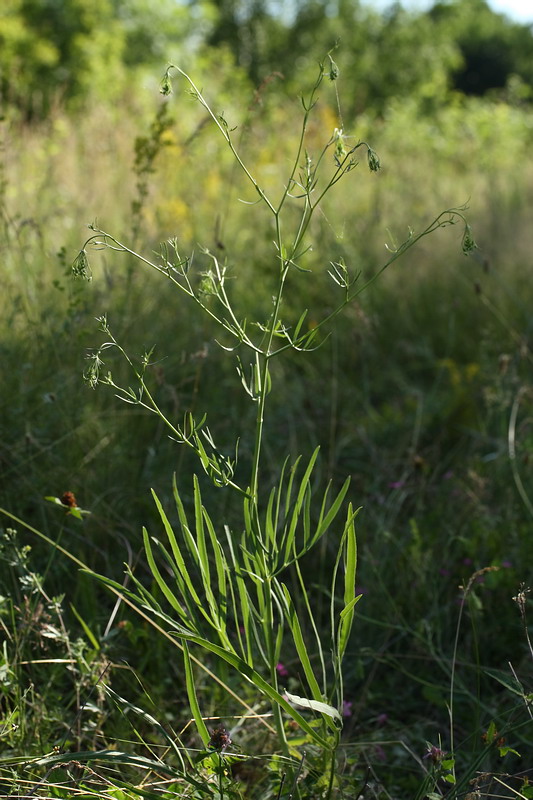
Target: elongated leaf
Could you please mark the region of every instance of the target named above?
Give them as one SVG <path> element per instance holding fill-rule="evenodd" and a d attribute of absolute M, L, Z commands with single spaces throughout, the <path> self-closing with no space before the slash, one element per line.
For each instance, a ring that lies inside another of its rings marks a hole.
<path fill-rule="evenodd" d="M 214 555 L 216 571 L 217 575 L 218 603 L 219 616 L 225 623 L 227 614 L 227 581 L 229 573 L 228 565 L 226 559 L 223 549 L 219 541 L 211 519 L 204 508 L 204 516 L 211 543 L 211 547 Z"/>
<path fill-rule="evenodd" d="M 300 563 L 297 559 L 294 564 L 294 568 L 296 572 L 301 590 L 299 597 L 302 599 L 307 611 L 310 623 L 314 634 L 316 645 L 316 649 L 320 662 L 322 674 L 323 696 L 327 695 L 327 685 L 326 668 L 324 655 L 324 651 L 321 638 L 311 605 L 309 593 L 305 583 Z"/>
<path fill-rule="evenodd" d="M 355 517 L 351 502 L 348 507 L 347 522 L 346 524 L 347 530 L 345 570 L 344 602 L 347 606 L 355 595 L 355 588 L 357 561 L 357 545 L 354 521 Z"/>
<path fill-rule="evenodd" d="M 490 677 L 496 680 L 508 690 L 522 698 L 525 698 L 526 693 L 519 681 L 511 674 L 502 670 L 500 670 L 484 667 L 483 672 Z"/>
<path fill-rule="evenodd" d="M 165 597 L 171 606 L 178 614 L 182 619 L 185 617 L 184 610 L 177 598 L 165 581 L 162 576 L 153 555 L 149 536 L 147 530 L 143 526 L 143 541 L 149 567 L 156 582 Z"/>
<path fill-rule="evenodd" d="M 100 651 L 100 644 L 94 635 L 89 627 L 85 622 L 74 606 L 70 603 L 70 607 L 73 613 L 80 623 L 87 637 L 93 646 L 96 651 Z"/>
<path fill-rule="evenodd" d="M 302 456 L 298 456 L 291 468 L 289 475 L 289 479 L 286 492 L 285 500 L 284 515 L 285 519 L 288 519 L 290 507 L 291 507 L 292 490 L 294 481 L 297 471 L 298 466 Z"/>
<path fill-rule="evenodd" d="M 181 528 L 189 530 L 189 524 L 183 503 L 177 487 L 177 482 L 176 475 L 174 472 L 173 479 L 173 496 L 176 507 Z M 171 539 L 169 535 L 169 541 L 174 552 L 173 542 L 176 542 L 173 530 L 171 528 Z M 177 559 L 176 554 L 173 556 Z"/>
<path fill-rule="evenodd" d="M 190 708 L 204 746 L 206 748 L 210 739 L 210 735 L 203 719 L 201 715 L 196 693 L 194 682 L 194 678 L 190 656 L 187 641 L 183 640 L 183 649 L 186 683 L 188 699 Z"/>
<path fill-rule="evenodd" d="M 312 695 L 315 700 L 322 700 L 322 694 L 314 673 L 309 657 L 308 651 L 304 641 L 299 620 L 289 590 L 285 584 L 281 584 L 285 605 L 286 615 L 300 661 L 302 665 Z"/>
<path fill-rule="evenodd" d="M 277 553 L 276 530 L 276 525 L 274 507 L 278 492 L 277 491 L 277 487 L 273 486 L 271 490 L 265 515 L 265 529 L 266 539 L 269 544 L 269 549 L 272 554 Z"/>
<path fill-rule="evenodd" d="M 316 532 L 311 543 L 313 544 L 326 532 L 337 515 L 343 502 L 349 487 L 351 479 L 348 476 L 337 496 L 325 516 L 322 516 L 322 510 Z M 329 485 L 324 498 L 323 509 L 329 488 Z"/>
<path fill-rule="evenodd" d="M 355 589 L 357 562 L 357 544 L 354 520 L 359 510 L 353 511 L 352 504 L 349 504 L 345 532 L 345 546 L 346 550 L 345 563 L 344 592 L 344 608 L 340 616 L 338 634 L 337 655 L 340 663 L 344 656 L 350 635 L 353 622 L 355 605 L 357 601 L 355 593 Z"/>
<path fill-rule="evenodd" d="M 300 331 L 308 313 L 306 308 L 302 313 L 294 329 L 292 337 L 294 343 L 298 338 Z M 294 259 L 300 258 L 302 254 L 298 254 Z"/>
<path fill-rule="evenodd" d="M 88 568 L 80 569 L 80 573 L 84 573 L 91 577 L 96 579 L 115 591 L 116 594 L 123 595 L 135 604 L 140 605 L 144 605 L 144 599 L 137 594 L 118 582 L 94 571 Z"/>
<path fill-rule="evenodd" d="M 195 524 L 197 551 L 199 558 L 199 565 L 205 585 L 210 585 L 210 565 L 206 547 L 204 527 L 204 510 L 202 506 L 201 492 L 197 476 L 193 475 L 193 482 L 194 503 L 195 511 Z"/>
<path fill-rule="evenodd" d="M 53 755 L 40 759 L 31 761 L 32 766 L 52 767 L 70 760 L 75 754 L 75 760 L 81 763 L 90 763 L 94 762 L 115 765 L 127 765 L 141 769 L 169 775 L 176 778 L 182 779 L 193 786 L 204 795 L 213 795 L 208 783 L 197 781 L 188 774 L 177 770 L 160 761 L 141 756 L 115 750 L 102 750 L 100 751 L 83 751 L 74 753 Z"/>
<path fill-rule="evenodd" d="M 301 697 L 285 692 L 287 698 L 289 702 L 300 707 L 310 709 L 319 713 L 324 714 L 332 718 L 342 722 L 341 716 L 338 710 L 332 706 L 322 701 L 318 701 Z"/>
<path fill-rule="evenodd" d="M 297 526 L 304 501 L 309 490 L 309 481 L 319 453 L 319 448 L 316 448 L 311 457 L 301 482 L 296 501 L 291 517 L 289 529 L 284 542 L 285 557 L 285 561 L 288 561 L 292 552 Z"/>
<path fill-rule="evenodd" d="M 126 589 L 120 584 L 104 575 L 95 572 L 87 568 L 80 571 L 96 579 L 103 584 L 107 586 L 118 595 L 127 598 L 129 603 L 147 619 L 145 611 L 147 608 L 153 616 L 163 621 L 169 626 L 181 628 L 184 634 L 191 632 L 185 627 L 181 627 L 179 623 L 163 611 L 150 593 L 145 590 L 143 595 L 138 595 Z"/>
<path fill-rule="evenodd" d="M 346 607 L 341 611 L 340 618 L 341 620 L 347 616 L 352 611 L 355 606 L 359 601 L 363 595 L 361 594 L 354 597 Z"/>
<path fill-rule="evenodd" d="M 186 589 L 190 594 L 198 608 L 204 608 L 192 582 L 182 554 L 173 531 L 172 527 L 160 502 L 155 492 L 152 490 L 153 496 L 172 548 L 172 552 L 176 562 L 176 566 L 185 581 Z M 186 526 L 183 531 L 189 530 Z"/>
<path fill-rule="evenodd" d="M 228 526 L 224 526 L 233 569 L 231 573 L 232 578 L 229 583 L 230 587 L 236 630 L 240 645 L 243 658 L 250 664 L 253 664 L 252 643 L 253 639 L 252 630 L 254 623 L 250 613 L 252 609 L 255 611 L 248 594 L 246 583 L 241 573 L 241 569 L 239 563 L 236 558 L 233 541 L 232 534 Z M 246 653 L 241 630 L 241 626 L 243 630 L 246 648 Z M 234 590 L 236 585 L 237 591 Z"/>
<path fill-rule="evenodd" d="M 183 753 L 187 758 L 190 764 L 191 761 L 187 748 L 181 748 L 177 745 L 174 737 L 169 735 L 165 728 L 158 720 L 143 709 L 133 704 L 129 701 L 122 697 L 107 685 L 104 686 L 106 694 L 113 698 L 124 710 L 131 710 L 137 716 L 145 721 L 160 733 L 169 744 L 170 748 L 175 752 L 181 763 L 184 772 L 186 768 Z"/>
<path fill-rule="evenodd" d="M 186 584 L 175 563 L 172 556 L 160 541 L 152 537 L 152 539 L 165 559 L 172 573 L 177 586 L 177 597 L 180 598 L 183 604 L 182 613 L 183 618 L 189 620 L 194 620 L 198 618 L 196 612 L 197 608 L 195 604 L 191 603 L 191 599 L 187 589 Z M 137 582 L 140 593 L 144 596 L 147 603 L 150 604 L 146 594 L 146 590 L 140 582 Z"/>
<path fill-rule="evenodd" d="M 275 703 L 285 710 L 304 731 L 309 734 L 316 743 L 327 750 L 331 750 L 331 743 L 319 734 L 300 713 L 253 668 L 237 655 L 199 636 L 175 632 L 179 638 L 185 638 L 197 644 L 221 658 L 235 668 L 244 678 L 248 680 L 262 693 Z"/>
<path fill-rule="evenodd" d="M 285 480 L 285 475 L 288 463 L 289 463 L 289 457 L 287 456 L 283 463 L 280 475 L 276 496 L 276 504 L 273 522 L 273 527 L 276 534 L 276 544 L 277 542 L 277 535 L 279 530 L 280 520 L 280 512 L 281 500 L 283 493 L 283 487 Z M 290 503 L 290 498 L 286 501 Z M 286 491 L 289 495 L 289 490 Z M 291 480 L 292 476 L 288 479 Z"/>

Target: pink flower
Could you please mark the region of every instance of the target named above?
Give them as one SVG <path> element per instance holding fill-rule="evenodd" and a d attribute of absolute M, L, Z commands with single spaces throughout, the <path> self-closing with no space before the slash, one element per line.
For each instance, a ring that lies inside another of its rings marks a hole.
<path fill-rule="evenodd" d="M 427 747 L 427 751 L 423 758 L 425 759 L 429 759 L 435 764 L 439 764 L 444 758 L 446 754 L 441 748 L 435 746 L 428 743 Z"/>
<path fill-rule="evenodd" d="M 344 718 L 348 718 L 352 716 L 353 711 L 352 710 L 353 702 L 344 700 L 343 703 L 342 711 L 342 715 Z"/>
<path fill-rule="evenodd" d="M 276 666 L 276 671 L 279 677 L 283 678 L 287 678 L 289 675 L 289 673 L 287 669 L 283 663 L 279 662 L 278 662 Z"/>
<path fill-rule="evenodd" d="M 388 482 L 388 487 L 392 489 L 400 489 L 404 487 L 405 485 L 405 481 L 400 480 L 398 481 Z"/>

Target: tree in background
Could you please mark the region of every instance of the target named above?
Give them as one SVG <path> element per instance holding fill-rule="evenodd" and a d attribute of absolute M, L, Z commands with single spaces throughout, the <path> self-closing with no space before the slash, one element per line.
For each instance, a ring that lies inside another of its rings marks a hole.
<path fill-rule="evenodd" d="M 366 110 L 382 114 L 390 101 L 416 98 L 423 113 L 447 102 L 449 90 L 481 95 L 520 82 L 522 99 L 533 94 L 533 30 L 492 11 L 484 0 L 440 0 L 427 12 L 409 12 L 396 2 L 383 15 L 357 0 L 295 0 L 290 4 L 267 0 L 190 0 L 189 4 L 178 0 L 4 0 L 0 17 L 0 90 L 3 103 L 19 109 L 26 119 L 44 117 L 56 102 L 78 105 L 91 95 L 104 92 L 108 98 L 121 91 L 125 74 L 148 65 L 152 71 L 183 55 L 183 48 L 192 53 L 204 43 L 212 54 L 222 47 L 257 87 L 272 73 L 284 73 L 286 90 L 292 93 L 302 86 L 320 54 L 329 51 L 339 39 L 341 45 L 335 57 L 353 89 L 345 111 L 347 116 Z"/>
<path fill-rule="evenodd" d="M 455 42 L 461 57 L 459 65 L 452 71 L 451 80 L 453 88 L 465 94 L 482 96 L 491 91 L 507 87 L 512 77 L 516 76 L 533 89 L 533 32 L 530 26 L 514 23 L 506 17 L 491 10 L 484 0 L 448 0 L 448 2 L 437 2 L 428 14 L 450 39 Z"/>
<path fill-rule="evenodd" d="M 283 72 L 287 90 L 291 92 L 301 83 L 303 73 L 314 66 L 318 52 L 326 52 L 339 40 L 341 45 L 335 58 L 353 87 L 351 105 L 344 111 L 353 114 L 367 109 L 381 114 L 391 100 L 416 97 L 420 102 L 420 110 L 428 112 L 448 99 L 450 91 L 482 95 L 491 90 L 506 87 L 513 75 L 518 77 L 525 86 L 533 87 L 533 34 L 528 26 L 517 24 L 490 9 L 485 0 L 442 0 L 426 13 L 406 11 L 400 3 L 393 3 L 382 15 L 358 0 L 295 0 L 288 11 L 285 5 L 265 0 L 212 0 L 215 22 L 207 40 L 211 46 L 227 46 L 239 66 L 245 69 L 254 84 L 259 85 L 271 72 Z"/>
<path fill-rule="evenodd" d="M 100 83 L 112 85 L 120 73 L 125 41 L 122 28 L 115 14 L 111 0 L 9 0 L 0 18 L 0 85 L 4 102 L 20 109 L 27 119 L 46 115 L 55 99 L 70 100 L 84 95 Z"/>
<path fill-rule="evenodd" d="M 172 47 L 190 37 L 196 20 L 189 10 L 173 0 L 4 0 L 0 15 L 0 89 L 3 105 L 17 108 L 26 119 L 43 118 L 55 103 L 77 105 L 92 94 L 105 94 L 109 99 L 122 87 L 126 68 L 157 64 L 161 69 L 172 56 Z"/>

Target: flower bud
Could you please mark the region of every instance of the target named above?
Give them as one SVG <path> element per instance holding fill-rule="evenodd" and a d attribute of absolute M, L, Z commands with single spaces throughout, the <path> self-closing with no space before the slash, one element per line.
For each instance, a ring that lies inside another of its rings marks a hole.
<path fill-rule="evenodd" d="M 339 76 L 339 70 L 338 66 L 333 59 L 329 56 L 330 63 L 329 78 L 332 82 L 336 80 Z"/>
<path fill-rule="evenodd" d="M 465 225 L 462 241 L 462 248 L 463 254 L 468 255 L 478 247 L 473 237 L 472 232 L 471 226 L 467 223 Z"/>
<path fill-rule="evenodd" d="M 346 148 L 344 142 L 344 136 L 343 129 L 335 128 L 333 136 L 333 139 L 335 143 L 335 158 L 337 162 L 341 160 L 345 157 L 347 153 Z"/>
<path fill-rule="evenodd" d="M 161 82 L 160 87 L 160 93 L 166 96 L 170 95 L 172 92 L 172 86 L 170 78 L 168 71 L 167 71 L 164 76 Z"/>
<path fill-rule="evenodd" d="M 74 278 L 82 278 L 90 282 L 92 279 L 92 275 L 89 264 L 85 249 L 81 249 L 71 267 Z"/>
<path fill-rule="evenodd" d="M 378 156 L 376 152 L 372 148 L 368 147 L 367 155 L 368 157 L 368 162 L 370 171 L 377 172 L 381 167 L 380 161 Z"/>

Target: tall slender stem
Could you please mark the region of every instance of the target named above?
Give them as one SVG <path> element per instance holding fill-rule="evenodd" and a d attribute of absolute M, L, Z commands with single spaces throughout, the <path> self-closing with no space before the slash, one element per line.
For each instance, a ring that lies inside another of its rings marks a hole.
<path fill-rule="evenodd" d="M 259 395 L 256 422 L 255 441 L 250 486 L 250 492 L 255 508 L 257 509 L 260 461 L 261 455 L 264 421 L 264 417 L 269 380 L 270 368 L 270 360 L 273 356 L 272 346 L 274 335 L 279 319 L 279 315 L 284 286 L 289 268 L 289 263 L 284 257 L 283 253 L 281 227 L 278 211 L 275 215 L 276 229 L 276 240 L 279 256 L 281 262 L 278 288 L 274 302 L 274 306 L 267 334 L 266 344 L 259 359 Z"/>

